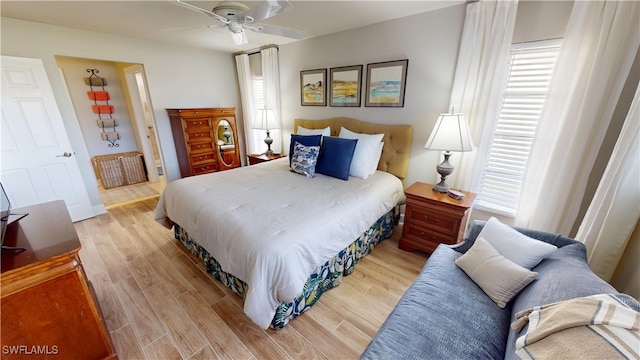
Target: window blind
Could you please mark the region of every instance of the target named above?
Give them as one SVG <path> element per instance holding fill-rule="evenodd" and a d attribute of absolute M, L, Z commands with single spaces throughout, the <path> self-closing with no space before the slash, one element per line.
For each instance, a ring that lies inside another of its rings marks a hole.
<path fill-rule="evenodd" d="M 548 41 L 543 43 L 528 43 L 526 47 L 516 46 L 512 48 L 508 65 L 508 74 L 500 109 L 492 132 L 490 144 L 479 178 L 476 207 L 506 216 L 515 216 L 518 209 L 522 186 L 525 178 L 530 152 L 549 88 L 557 58 L 560 50 L 560 41 L 554 41 L 551 45 Z"/>
<path fill-rule="evenodd" d="M 252 77 L 253 87 L 254 102 L 256 110 L 260 109 L 264 109 L 264 93 L 263 78 L 264 77 L 256 75 Z"/>

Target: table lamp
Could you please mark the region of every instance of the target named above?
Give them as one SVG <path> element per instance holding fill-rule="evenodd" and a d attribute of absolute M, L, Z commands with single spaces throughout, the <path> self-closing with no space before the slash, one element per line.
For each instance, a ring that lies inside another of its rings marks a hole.
<path fill-rule="evenodd" d="M 448 162 L 452 151 L 463 152 L 474 150 L 474 145 L 468 128 L 466 116 L 462 113 L 454 113 L 453 108 L 451 113 L 446 113 L 440 114 L 434 127 L 425 145 L 425 149 L 444 151 L 444 160 L 437 167 L 437 171 L 441 178 L 440 182 L 434 186 L 433 191 L 440 193 L 448 193 L 450 187 L 446 182 L 446 177 L 454 172 L 454 167 Z"/>
<path fill-rule="evenodd" d="M 266 137 L 264 141 L 268 148 L 265 154 L 268 155 L 273 155 L 273 152 L 270 147 L 274 140 L 270 136 L 270 130 L 278 128 L 274 112 L 270 109 L 258 109 L 253 124 L 252 128 L 260 130 L 266 130 Z"/>

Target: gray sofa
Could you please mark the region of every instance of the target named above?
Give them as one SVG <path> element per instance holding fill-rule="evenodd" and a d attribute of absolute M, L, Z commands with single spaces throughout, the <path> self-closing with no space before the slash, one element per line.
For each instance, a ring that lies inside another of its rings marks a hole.
<path fill-rule="evenodd" d="M 453 262 L 470 248 L 485 223 L 476 221 L 469 226 L 464 242 L 452 246 L 440 245 L 429 258 L 419 276 L 401 299 L 363 353 L 360 359 L 515 359 L 515 339 L 519 335 L 509 328 L 516 312 L 536 306 L 572 298 L 604 293 L 618 293 L 614 288 L 598 277 L 590 269 L 586 260 L 586 250 L 583 244 L 563 236 L 534 230 L 516 229 L 527 236 L 553 244 L 559 248 L 543 259 L 532 271 L 538 272 L 538 277 L 501 309 Z M 632 304 L 635 300 L 627 296 L 627 300 Z"/>

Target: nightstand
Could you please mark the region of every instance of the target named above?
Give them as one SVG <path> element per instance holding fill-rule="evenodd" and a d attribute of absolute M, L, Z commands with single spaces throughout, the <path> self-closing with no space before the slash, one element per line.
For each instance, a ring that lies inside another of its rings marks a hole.
<path fill-rule="evenodd" d="M 437 193 L 432 190 L 434 185 L 417 182 L 405 190 L 406 200 L 406 205 L 402 237 L 399 240 L 399 248 L 407 251 L 420 250 L 431 254 L 440 243 L 449 244 L 455 244 L 462 240 L 465 230 L 467 215 L 476 197 L 476 193 L 464 192 L 465 196 L 463 200 L 456 200 L 445 194 Z"/>
<path fill-rule="evenodd" d="M 279 154 L 275 154 L 275 153 L 271 155 L 261 154 L 252 154 L 248 155 L 249 163 L 251 165 L 252 165 L 273 160 L 281 158 L 286 156 L 287 155 Z"/>

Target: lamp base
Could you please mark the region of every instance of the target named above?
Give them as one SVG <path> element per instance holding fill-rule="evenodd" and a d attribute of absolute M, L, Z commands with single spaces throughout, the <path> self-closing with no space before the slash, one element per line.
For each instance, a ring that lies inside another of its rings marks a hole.
<path fill-rule="evenodd" d="M 444 194 L 448 193 L 449 189 L 449 187 L 444 180 L 441 180 L 439 183 L 434 186 L 432 190 L 437 193 L 444 193 Z"/>
<path fill-rule="evenodd" d="M 268 147 L 267 151 L 264 153 L 267 155 L 273 155 L 273 152 L 270 147 L 273 142 L 273 140 L 274 139 L 270 138 L 270 131 L 268 130 L 266 130 L 266 137 L 264 140 L 265 143 Z"/>
<path fill-rule="evenodd" d="M 433 191 L 439 193 L 448 193 L 449 189 L 449 185 L 446 182 L 446 177 L 454 172 L 454 168 L 449 162 L 449 157 L 451 156 L 451 152 L 445 150 L 444 155 L 444 159 L 437 167 L 437 171 L 441 178 L 439 183 L 433 187 Z"/>

